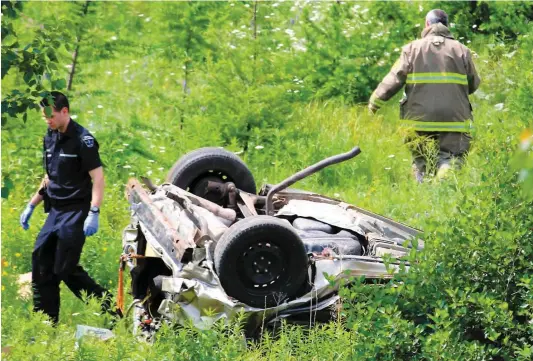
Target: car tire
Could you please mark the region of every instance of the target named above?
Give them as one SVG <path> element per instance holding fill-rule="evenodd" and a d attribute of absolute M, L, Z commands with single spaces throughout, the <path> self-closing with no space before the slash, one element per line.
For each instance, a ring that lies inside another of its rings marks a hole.
<path fill-rule="evenodd" d="M 256 194 L 256 184 L 253 175 L 243 161 L 233 153 L 223 149 L 212 147 L 207 147 L 195 150 L 188 153 L 181 157 L 174 165 L 167 176 L 167 181 L 198 196 L 205 198 L 216 203 L 220 203 L 219 195 L 206 192 L 207 181 L 229 182 L 233 182 L 237 188 L 246 192 Z"/>
<path fill-rule="evenodd" d="M 307 279 L 308 271 L 308 257 L 303 242 L 289 224 L 280 219 L 270 216 L 260 215 L 243 219 L 230 227 L 217 243 L 214 255 L 215 268 L 222 286 L 228 295 L 250 306 L 261 308 L 273 307 L 285 301 L 299 296 L 299 292 L 305 289 L 303 286 Z"/>

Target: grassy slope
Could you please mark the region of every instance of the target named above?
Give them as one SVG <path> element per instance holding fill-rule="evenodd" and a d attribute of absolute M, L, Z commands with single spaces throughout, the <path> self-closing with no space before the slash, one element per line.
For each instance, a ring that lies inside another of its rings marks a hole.
<path fill-rule="evenodd" d="M 501 156 L 493 152 L 494 144 L 507 144 L 509 150 L 514 150 L 522 125 L 507 112 L 493 109 L 504 89 L 495 87 L 503 76 L 514 80 L 519 76 L 511 66 L 495 67 L 488 57 L 483 42 L 475 46 L 480 56 L 476 63 L 484 80 L 481 91 L 495 96 L 488 100 L 474 99 L 477 130 L 473 150 L 464 169 L 444 182 L 415 185 L 410 176 L 410 156 L 397 129 L 397 106 L 391 105 L 375 117 L 368 116 L 364 106 L 346 106 L 336 103 L 303 105 L 294 108 L 289 128 L 272 135 L 274 146 L 251 150 L 244 157 L 259 182 L 276 182 L 307 165 L 358 144 L 364 152 L 354 160 L 331 168 L 300 183 L 299 187 L 341 197 L 349 202 L 423 229 L 428 220 L 435 222 L 457 216 L 457 206 L 465 189 L 474 185 L 482 185 L 494 158 Z M 2 172 L 9 175 L 15 183 L 15 190 L 8 200 L 2 200 L 2 345 L 15 345 L 11 359 L 70 359 L 74 360 L 175 359 L 183 352 L 196 359 L 238 358 L 257 359 L 268 356 L 272 359 L 289 359 L 291 354 L 308 359 L 321 359 L 324 354 L 343 359 L 342 346 L 349 342 L 350 335 L 335 324 L 312 330 L 308 340 L 297 330 L 286 334 L 278 341 L 267 340 L 260 348 L 245 351 L 238 335 L 231 332 L 226 340 L 220 340 L 216 332 L 197 336 L 184 329 L 176 335 L 163 335 L 161 342 L 154 348 L 136 344 L 124 330 L 118 328 L 119 337 L 105 345 L 89 342 L 74 352 L 73 332 L 76 324 L 104 325 L 106 321 L 93 313 L 98 310 L 94 303 L 88 309 L 66 289 L 62 290 L 61 326 L 55 331 L 42 323 L 42 318 L 30 315 L 31 301 L 17 299 L 14 281 L 16 275 L 30 270 L 32 248 L 35 236 L 46 218 L 39 208 L 35 213 L 28 232 L 21 231 L 17 218 L 41 178 L 40 161 L 41 137 L 46 129 L 38 114 L 32 114 L 26 124 L 14 124 L 2 131 Z M 166 172 L 180 155 L 199 146 L 221 146 L 219 137 L 213 133 L 216 128 L 207 118 L 179 129 L 177 110 L 168 102 L 181 96 L 179 77 L 173 73 L 176 65 L 163 60 L 157 54 L 140 56 L 132 49 L 115 59 L 85 61 L 82 72 L 85 83 L 78 85 L 72 95 L 72 112 L 80 123 L 90 129 L 100 142 L 102 155 L 106 168 L 107 186 L 99 234 L 87 240 L 81 262 L 97 280 L 116 292 L 117 258 L 120 253 L 121 231 L 128 221 L 127 203 L 123 195 L 124 184 L 130 176 L 148 175 L 158 183 L 164 180 Z M 285 150 L 299 153 L 298 158 L 286 159 Z M 36 336 L 38 341 L 24 348 L 31 336 Z M 304 349 L 303 345 L 321 345 Z"/>

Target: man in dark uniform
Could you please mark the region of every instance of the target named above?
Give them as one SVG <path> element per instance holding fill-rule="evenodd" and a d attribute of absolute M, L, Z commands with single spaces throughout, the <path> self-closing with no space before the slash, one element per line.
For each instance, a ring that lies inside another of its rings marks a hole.
<path fill-rule="evenodd" d="M 98 231 L 100 206 L 103 199 L 104 187 L 104 174 L 98 151 L 98 143 L 88 131 L 70 118 L 68 98 L 60 92 L 51 92 L 51 96 L 41 101 L 43 115 L 49 127 L 43 141 L 43 162 L 46 173 L 40 188 L 30 201 L 20 218 L 21 226 L 26 230 L 30 227 L 28 223 L 35 207 L 44 199 L 45 203 L 45 212 L 49 213 L 46 221 L 37 238 L 32 256 L 32 279 L 34 295 L 34 311 L 44 311 L 57 325 L 59 315 L 60 301 L 59 285 L 62 280 L 76 296 L 80 298 L 82 291 L 102 299 L 102 310 L 109 310 L 111 298 L 107 290 L 96 283 L 78 263 L 86 237 L 94 234 Z M 48 99 L 54 101 L 51 107 Z"/>

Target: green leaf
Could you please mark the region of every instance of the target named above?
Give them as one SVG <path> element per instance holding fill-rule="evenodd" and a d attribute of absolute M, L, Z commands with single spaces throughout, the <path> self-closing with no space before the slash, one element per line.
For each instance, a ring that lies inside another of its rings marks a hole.
<path fill-rule="evenodd" d="M 52 115 L 53 110 L 52 106 L 48 106 L 44 107 L 44 110 L 46 117 L 51 117 Z M 49 103 L 53 103 L 53 99 L 49 99 Z"/>
<path fill-rule="evenodd" d="M 32 79 L 33 79 L 34 75 L 33 71 L 27 71 L 29 72 L 25 72 L 23 78 L 26 84 L 29 84 Z"/>
<path fill-rule="evenodd" d="M 66 80 L 64 79 L 59 79 L 53 82 L 53 88 L 57 90 L 60 90 L 65 88 L 66 86 Z"/>

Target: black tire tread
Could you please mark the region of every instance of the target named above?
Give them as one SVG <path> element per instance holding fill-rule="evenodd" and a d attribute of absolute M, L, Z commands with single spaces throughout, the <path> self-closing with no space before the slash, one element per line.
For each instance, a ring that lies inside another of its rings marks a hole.
<path fill-rule="evenodd" d="M 203 147 L 190 152 L 181 157 L 172 167 L 167 176 L 167 181 L 181 188 L 185 188 L 199 176 L 201 172 L 194 168 L 202 168 L 204 164 L 212 162 L 215 159 L 226 167 L 230 167 L 239 174 L 233 180 L 238 188 L 249 193 L 256 193 L 256 185 L 253 175 L 243 161 L 237 156 L 231 152 L 224 149 L 213 147 Z M 180 181 L 175 181 L 180 178 Z M 225 169 L 228 173 L 230 171 Z"/>

